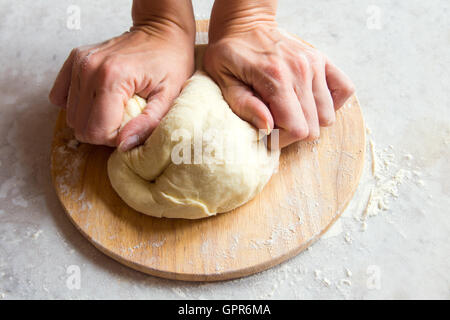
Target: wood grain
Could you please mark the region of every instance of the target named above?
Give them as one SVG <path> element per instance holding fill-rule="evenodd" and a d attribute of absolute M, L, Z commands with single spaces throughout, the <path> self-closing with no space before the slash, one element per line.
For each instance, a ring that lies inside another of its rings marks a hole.
<path fill-rule="evenodd" d="M 179 219 L 154 218 L 138 213 L 126 205 L 111 187 L 107 174 L 106 162 L 113 149 L 85 144 L 74 147 L 69 142 L 74 136 L 65 123 L 65 111 L 61 110 L 55 128 L 51 159 L 53 181 L 58 196 L 70 220 L 91 243 L 107 255 L 132 268 L 153 275 L 166 278 L 193 281 L 215 281 L 243 277 L 272 267 L 296 255 L 315 241 L 336 221 L 347 205 L 356 189 L 363 169 L 365 146 L 365 128 L 358 100 L 354 95 L 337 113 L 336 123 L 332 127 L 322 128 L 319 142 L 303 142 L 294 144 L 283 150 L 278 171 L 271 179 L 260 195 L 245 205 L 230 212 L 213 217 L 194 221 Z M 201 32 L 207 30 L 207 22 L 203 21 L 197 24 Z"/>

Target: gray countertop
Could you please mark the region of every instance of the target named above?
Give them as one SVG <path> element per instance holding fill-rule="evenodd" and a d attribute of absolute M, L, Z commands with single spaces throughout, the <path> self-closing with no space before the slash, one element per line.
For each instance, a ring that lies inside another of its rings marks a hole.
<path fill-rule="evenodd" d="M 300 255 L 268 271 L 242 279 L 218 283 L 186 283 L 155 278 L 132 270 L 105 256 L 84 239 L 66 217 L 52 187 L 49 166 L 49 154 L 53 127 L 58 110 L 48 102 L 47 95 L 56 74 L 72 47 L 101 41 L 123 32 L 130 24 L 130 1 L 56 1 L 2 1 L 0 25 L 0 87 L 2 92 L 0 114 L 0 298 L 129 299 L 167 298 L 218 299 L 276 298 L 301 299 L 450 298 L 450 147 L 450 33 L 448 1 L 380 1 L 353 0 L 339 1 L 309 0 L 280 0 L 278 17 L 281 27 L 299 35 L 325 52 L 354 79 L 369 133 L 365 173 L 354 198 L 336 225 L 319 241 Z M 80 8 L 81 30 L 67 28 L 68 8 L 71 4 Z M 195 1 L 196 17 L 207 19 L 212 1 Z M 74 268 L 80 271 L 80 287 L 70 285 Z M 375 173 L 382 175 L 378 180 L 373 178 L 372 161 L 376 164 Z M 367 210 L 367 201 L 371 192 L 375 197 Z"/>

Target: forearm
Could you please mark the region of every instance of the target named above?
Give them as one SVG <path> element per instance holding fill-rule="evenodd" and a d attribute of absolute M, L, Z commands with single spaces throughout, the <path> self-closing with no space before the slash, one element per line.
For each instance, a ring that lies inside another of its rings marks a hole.
<path fill-rule="evenodd" d="M 134 0 L 132 8 L 133 29 L 142 29 L 149 32 L 164 30 L 170 31 L 176 29 L 181 30 L 190 36 L 195 37 L 195 20 L 191 0 Z"/>
<path fill-rule="evenodd" d="M 228 33 L 238 32 L 249 30 L 260 24 L 263 24 L 276 26 L 275 15 L 276 17 L 277 0 L 216 0 L 213 7 L 211 15 L 209 33 L 210 41 L 212 42 Z"/>

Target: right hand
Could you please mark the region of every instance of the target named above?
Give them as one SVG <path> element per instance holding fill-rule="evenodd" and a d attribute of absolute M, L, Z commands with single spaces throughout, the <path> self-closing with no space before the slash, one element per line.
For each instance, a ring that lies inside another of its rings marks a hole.
<path fill-rule="evenodd" d="M 76 139 L 82 142 L 119 147 L 124 152 L 144 142 L 170 108 L 172 102 L 180 92 L 183 84 L 190 77 L 194 70 L 194 35 L 185 32 L 176 26 L 169 28 L 162 28 L 157 25 L 134 28 L 132 31 L 102 43 L 73 49 L 58 75 L 49 96 L 51 102 L 59 106 L 67 108 L 67 123 L 74 131 Z M 119 132 L 125 105 L 135 93 L 145 99 L 148 103 L 142 114 L 128 122 Z"/>
<path fill-rule="evenodd" d="M 276 0 L 257 1 L 231 0 L 216 0 L 211 18 L 209 33 L 209 43 L 203 60 L 205 69 L 221 88 L 225 99 L 236 114 L 256 127 L 270 131 L 274 128 L 279 129 L 278 147 L 284 147 L 294 142 L 305 139 L 312 140 L 320 137 L 320 126 L 330 126 L 335 120 L 335 113 L 354 92 L 353 82 L 322 53 L 304 42 L 278 29 L 275 17 Z"/>

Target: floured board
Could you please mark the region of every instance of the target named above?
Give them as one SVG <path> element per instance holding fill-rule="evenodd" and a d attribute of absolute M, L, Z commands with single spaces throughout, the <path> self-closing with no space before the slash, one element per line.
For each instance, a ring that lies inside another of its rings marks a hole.
<path fill-rule="evenodd" d="M 271 179 L 260 195 L 245 205 L 230 212 L 213 217 L 199 220 L 165 219 L 153 218 L 136 212 L 125 204 L 111 187 L 107 174 L 106 162 L 113 149 L 85 144 L 74 146 L 68 142 L 74 137 L 65 123 L 65 111 L 61 110 L 56 123 L 51 157 L 53 182 L 58 196 L 69 218 L 85 237 L 105 254 L 130 267 L 149 274 L 166 278 L 195 281 L 214 281 L 243 277 L 269 268 L 296 255 L 316 240 L 336 221 L 347 205 L 356 189 L 363 169 L 365 145 L 365 129 L 358 99 L 354 96 L 337 113 L 337 121 L 332 127 L 322 128 L 319 142 L 303 142 L 294 144 L 283 150 L 278 171 Z M 207 31 L 207 21 L 197 22 L 198 31 Z"/>

